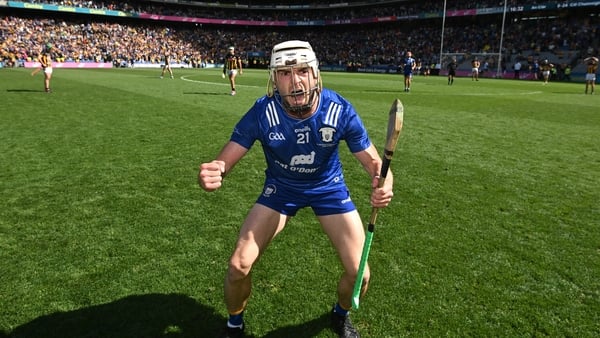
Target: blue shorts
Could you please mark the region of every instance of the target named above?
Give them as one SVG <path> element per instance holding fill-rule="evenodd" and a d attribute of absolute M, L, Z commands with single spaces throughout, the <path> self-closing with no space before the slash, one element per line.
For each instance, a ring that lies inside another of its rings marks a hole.
<path fill-rule="evenodd" d="M 255 203 L 261 204 L 285 215 L 291 216 L 295 216 L 298 210 L 305 207 L 311 207 L 317 216 L 322 216 L 346 213 L 357 209 L 350 197 L 349 191 L 344 183 L 337 184 L 330 189 L 295 189 L 285 185 L 279 184 L 274 180 L 266 180 L 263 191 Z"/>

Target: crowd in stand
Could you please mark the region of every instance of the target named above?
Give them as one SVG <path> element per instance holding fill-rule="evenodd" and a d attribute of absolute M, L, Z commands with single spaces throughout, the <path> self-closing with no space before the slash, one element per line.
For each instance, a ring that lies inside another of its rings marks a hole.
<path fill-rule="evenodd" d="M 177 25 L 157 21 L 149 22 L 134 18 L 126 22 L 112 22 L 107 18 L 91 17 L 56 19 L 14 16 L 0 16 L 1 30 L 0 58 L 9 64 L 34 58 L 45 43 L 50 42 L 63 54 L 58 56 L 58 60 L 84 62 L 112 62 L 119 66 L 134 63 L 159 63 L 166 50 L 173 55 L 175 63 L 185 63 L 195 67 L 205 63 L 215 63 L 220 61 L 229 45 L 235 45 L 237 50 L 244 55 L 251 52 L 268 53 L 268 47 L 287 39 L 303 39 L 311 42 L 316 49 L 322 64 L 350 66 L 387 65 L 397 65 L 404 52 L 409 50 L 426 65 L 438 63 L 441 39 L 439 21 L 421 20 L 399 21 L 394 23 L 353 26 L 349 30 L 347 26 L 315 27 L 304 27 L 298 30 L 288 29 L 240 27 Z M 520 54 L 535 52 L 583 51 L 593 45 L 599 27 L 598 18 L 567 17 L 549 19 L 514 21 L 506 25 L 503 40 L 504 54 L 508 57 L 528 57 Z M 490 53 L 486 60 L 492 70 L 496 67 L 501 22 L 493 23 L 489 20 L 468 18 L 455 24 L 449 22 L 444 29 L 444 53 Z M 158 8 L 167 9 L 147 2 L 102 2 L 90 1 L 65 1 L 57 4 L 123 10 L 152 11 Z M 472 8 L 476 6 L 498 6 L 498 1 L 486 0 L 475 3 L 471 1 L 453 1 L 452 6 Z M 418 1 L 419 7 L 410 11 L 426 12 L 438 7 L 440 1 Z M 403 6 L 389 6 L 395 10 L 402 11 Z M 210 9 L 193 9 L 189 11 L 199 10 L 206 11 Z M 314 11 L 300 11 L 307 14 Z"/>
<path fill-rule="evenodd" d="M 10 16 L 0 18 L 1 25 L 8 28 L 4 33 L 1 49 L 4 59 L 13 59 L 13 61 L 30 61 L 37 56 L 40 50 L 46 43 L 51 42 L 60 55 L 55 55 L 54 60 L 65 62 L 107 62 L 119 65 L 123 62 L 138 62 L 149 63 L 160 62 L 166 51 L 183 59 L 199 58 L 200 51 L 197 44 L 187 35 L 166 27 L 142 25 L 130 25 L 118 23 L 86 21 L 65 21 L 56 19 L 40 18 L 25 18 Z"/>
<path fill-rule="evenodd" d="M 340 1 L 340 6 L 329 7 L 329 3 L 307 3 L 303 1 L 289 2 L 278 2 L 273 0 L 261 1 L 223 1 L 215 2 L 209 6 L 192 5 L 193 1 L 183 1 L 181 5 L 171 2 L 166 5 L 161 4 L 160 1 L 143 1 L 131 0 L 126 2 L 89 0 L 68 0 L 64 1 L 42 0 L 30 0 L 25 2 L 100 9 L 117 10 L 129 13 L 145 13 L 186 17 L 265 21 L 297 21 L 336 20 L 396 16 L 404 17 L 413 16 L 424 13 L 438 13 L 444 9 L 444 2 L 437 0 L 414 0 L 384 1 L 378 3 L 371 1 Z M 505 6 L 503 0 L 451 0 L 445 2 L 447 11 L 501 7 Z M 566 1 L 544 0 L 528 0 L 527 4 L 550 3 L 563 3 Z M 522 5 L 524 1 L 514 0 L 509 0 L 506 5 L 512 7 Z"/>

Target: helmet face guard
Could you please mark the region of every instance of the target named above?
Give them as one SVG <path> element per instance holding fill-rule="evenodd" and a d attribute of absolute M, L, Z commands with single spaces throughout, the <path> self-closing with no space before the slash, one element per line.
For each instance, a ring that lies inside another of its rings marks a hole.
<path fill-rule="evenodd" d="M 311 110 L 317 99 L 322 87 L 318 66 L 318 61 L 314 52 L 309 43 L 304 41 L 293 40 L 281 43 L 275 46 L 272 51 L 269 69 L 270 76 L 267 91 L 267 96 L 273 96 L 288 112 L 298 114 L 300 117 Z M 308 69 L 309 67 L 312 72 L 312 77 L 309 78 L 308 88 L 302 88 L 291 93 L 282 95 L 277 88 L 277 71 L 288 71 L 293 73 L 301 69 Z M 303 97 L 305 104 L 290 104 L 290 100 L 298 102 L 298 97 Z"/>

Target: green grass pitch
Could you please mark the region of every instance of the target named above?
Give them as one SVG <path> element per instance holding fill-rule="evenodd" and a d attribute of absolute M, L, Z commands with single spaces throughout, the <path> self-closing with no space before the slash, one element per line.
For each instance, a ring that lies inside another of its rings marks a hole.
<path fill-rule="evenodd" d="M 55 68 L 51 94 L 44 93 L 42 74 L 31 77 L 29 69 L 0 69 L 0 337 L 214 337 L 226 319 L 221 284 L 240 223 L 261 189 L 264 165 L 258 144 L 227 178 L 221 191 L 206 194 L 196 184 L 198 165 L 213 158 L 228 138 L 234 124 L 266 89 L 267 71 L 247 70 L 238 79 L 238 95 L 232 97 L 219 69 L 175 69 L 175 79 L 159 79 L 160 69 L 73 70 Z M 403 130 L 392 165 L 395 178 L 395 198 L 389 208 L 380 211 L 369 261 L 373 274 L 370 290 L 351 317 L 364 337 L 599 337 L 600 329 L 600 95 L 584 95 L 584 84 L 484 79 L 457 78 L 451 87 L 443 76 L 415 77 L 411 92 L 404 94 L 401 75 L 322 73 L 324 85 L 341 93 L 355 105 L 378 148 L 383 151 L 387 114 L 394 99 L 400 97 L 405 109 Z M 327 313 L 334 301 L 340 269 L 336 256 L 309 209 L 303 211 L 289 224 L 255 267 L 253 294 L 246 313 L 248 333 L 256 337 L 330 337 Z M 349 186 L 364 222 L 368 223 L 370 180 L 344 145 L 341 149 Z"/>

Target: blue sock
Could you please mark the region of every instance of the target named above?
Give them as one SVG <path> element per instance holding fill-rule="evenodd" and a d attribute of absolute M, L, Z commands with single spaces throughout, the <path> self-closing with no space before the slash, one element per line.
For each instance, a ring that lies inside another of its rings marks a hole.
<path fill-rule="evenodd" d="M 235 315 L 229 315 L 228 324 L 229 327 L 236 327 L 241 328 L 243 325 L 243 312 L 240 313 Z"/>
<path fill-rule="evenodd" d="M 342 308 L 339 303 L 336 303 L 333 310 L 335 313 L 341 316 L 347 316 L 349 311 Z"/>

